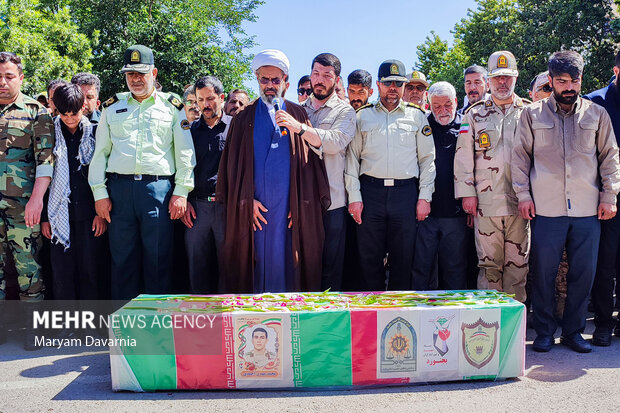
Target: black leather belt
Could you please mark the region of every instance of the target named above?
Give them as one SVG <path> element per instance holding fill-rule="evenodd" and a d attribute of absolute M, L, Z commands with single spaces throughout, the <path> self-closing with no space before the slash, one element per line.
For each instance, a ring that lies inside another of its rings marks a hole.
<path fill-rule="evenodd" d="M 408 185 L 412 185 L 413 184 L 417 185 L 418 181 L 418 178 L 400 179 L 390 179 L 376 178 L 371 176 L 365 175 L 360 175 L 360 182 L 371 185 L 375 186 L 392 187 Z"/>
<path fill-rule="evenodd" d="M 113 178 L 132 180 L 139 181 L 150 181 L 167 180 L 171 180 L 173 177 L 173 175 L 151 175 L 135 174 L 133 175 L 129 174 L 107 173 L 107 176 Z"/>

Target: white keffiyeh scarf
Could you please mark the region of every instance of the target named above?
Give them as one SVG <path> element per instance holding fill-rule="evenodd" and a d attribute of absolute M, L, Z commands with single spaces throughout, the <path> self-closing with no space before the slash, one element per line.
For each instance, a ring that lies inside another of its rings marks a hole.
<path fill-rule="evenodd" d="M 70 186 L 70 175 L 67 148 L 62 131 L 60 116 L 57 116 L 54 120 L 55 132 L 55 146 L 53 151 L 55 158 L 54 175 L 50 187 L 48 207 L 48 218 L 50 223 L 52 235 L 52 240 L 63 245 L 67 250 L 70 246 L 70 236 L 69 213 L 68 205 L 70 201 L 69 197 L 71 193 Z M 82 135 L 77 158 L 80 162 L 80 166 L 87 165 L 91 162 L 93 156 L 95 145 L 95 139 L 92 132 L 92 125 L 86 116 L 82 116 L 79 127 L 82 131 Z"/>

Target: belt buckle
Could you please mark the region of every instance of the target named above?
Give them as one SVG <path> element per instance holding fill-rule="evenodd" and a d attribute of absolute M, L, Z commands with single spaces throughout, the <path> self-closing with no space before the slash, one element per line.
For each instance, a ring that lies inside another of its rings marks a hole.
<path fill-rule="evenodd" d="M 394 179 L 385 179 L 383 180 L 384 182 L 384 186 L 389 187 L 395 186 L 394 185 Z"/>
<path fill-rule="evenodd" d="M 138 181 L 142 180 L 142 174 L 134 174 L 134 180 Z"/>

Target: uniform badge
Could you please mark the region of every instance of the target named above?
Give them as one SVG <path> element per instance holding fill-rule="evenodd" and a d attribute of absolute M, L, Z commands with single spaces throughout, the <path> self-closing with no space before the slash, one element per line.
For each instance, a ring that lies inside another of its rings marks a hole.
<path fill-rule="evenodd" d="M 399 73 L 398 69 L 398 65 L 396 64 L 392 64 L 390 67 L 390 74 L 393 74 L 398 75 Z"/>
<path fill-rule="evenodd" d="M 172 95 L 171 94 L 168 98 L 168 101 L 179 110 L 182 110 L 184 107 L 183 103 L 176 97 Z"/>
<path fill-rule="evenodd" d="M 180 123 L 181 128 L 184 130 L 189 130 L 190 128 L 190 124 L 188 120 L 187 119 L 183 119 Z"/>
<path fill-rule="evenodd" d="M 507 68 L 508 66 L 507 60 L 506 56 L 502 55 L 500 55 L 498 59 L 498 62 L 497 67 L 500 68 Z"/>
<path fill-rule="evenodd" d="M 494 103 L 490 100 L 487 100 L 485 103 L 485 107 L 487 107 L 487 108 L 492 106 L 493 104 Z"/>
<path fill-rule="evenodd" d="M 102 104 L 103 108 L 106 108 L 118 101 L 118 98 L 115 94 L 114 96 L 108 99 Z"/>
<path fill-rule="evenodd" d="M 422 129 L 422 134 L 425 136 L 430 136 L 432 132 L 431 127 L 429 125 L 425 125 Z"/>
<path fill-rule="evenodd" d="M 479 144 L 480 148 L 486 148 L 490 147 L 490 140 L 489 135 L 485 132 L 484 132 L 479 135 Z"/>
<path fill-rule="evenodd" d="M 420 77 L 419 73 L 416 71 L 415 70 L 412 74 L 412 79 L 419 79 Z"/>
<path fill-rule="evenodd" d="M 131 54 L 131 58 L 130 59 L 132 63 L 135 62 L 140 62 L 140 53 L 138 50 L 134 50 Z"/>

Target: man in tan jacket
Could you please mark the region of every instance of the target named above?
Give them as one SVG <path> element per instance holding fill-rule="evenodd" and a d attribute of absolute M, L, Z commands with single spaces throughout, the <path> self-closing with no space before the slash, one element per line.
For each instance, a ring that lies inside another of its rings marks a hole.
<path fill-rule="evenodd" d="M 610 119 L 604 108 L 579 97 L 584 64 L 581 55 L 572 51 L 561 51 L 552 55 L 549 61 L 549 80 L 553 90 L 552 95 L 527 107 L 521 115 L 518 143 L 514 147 L 512 167 L 513 186 L 519 201 L 519 213 L 523 219 L 532 220 L 532 263 L 533 273 L 532 304 L 537 335 L 533 345 L 533 350 L 545 352 L 551 349 L 557 324 L 554 315 L 555 279 L 564 247 L 567 253 L 569 268 L 567 275 L 567 295 L 563 317 L 561 322 L 562 334 L 561 342 L 575 351 L 584 353 L 591 351 L 591 345 L 580 336 L 584 329 L 588 299 L 596 269 L 600 230 L 599 220 L 608 220 L 616 214 L 616 196 L 620 189 L 618 150 Z"/>
<path fill-rule="evenodd" d="M 462 122 L 456 149 L 454 165 L 455 198 L 461 198 L 464 211 L 474 216 L 475 238 L 480 270 L 477 284 L 479 289 L 495 289 L 514 294 L 518 300 L 523 302 L 526 298 L 525 285 L 528 268 L 529 238 L 529 223 L 518 215 L 516 196 L 512 188 L 510 167 L 512 151 L 521 113 L 529 101 L 520 98 L 514 92 L 518 72 L 515 57 L 508 50 L 492 53 L 488 62 L 488 73 L 491 96 L 469 107 Z"/>

